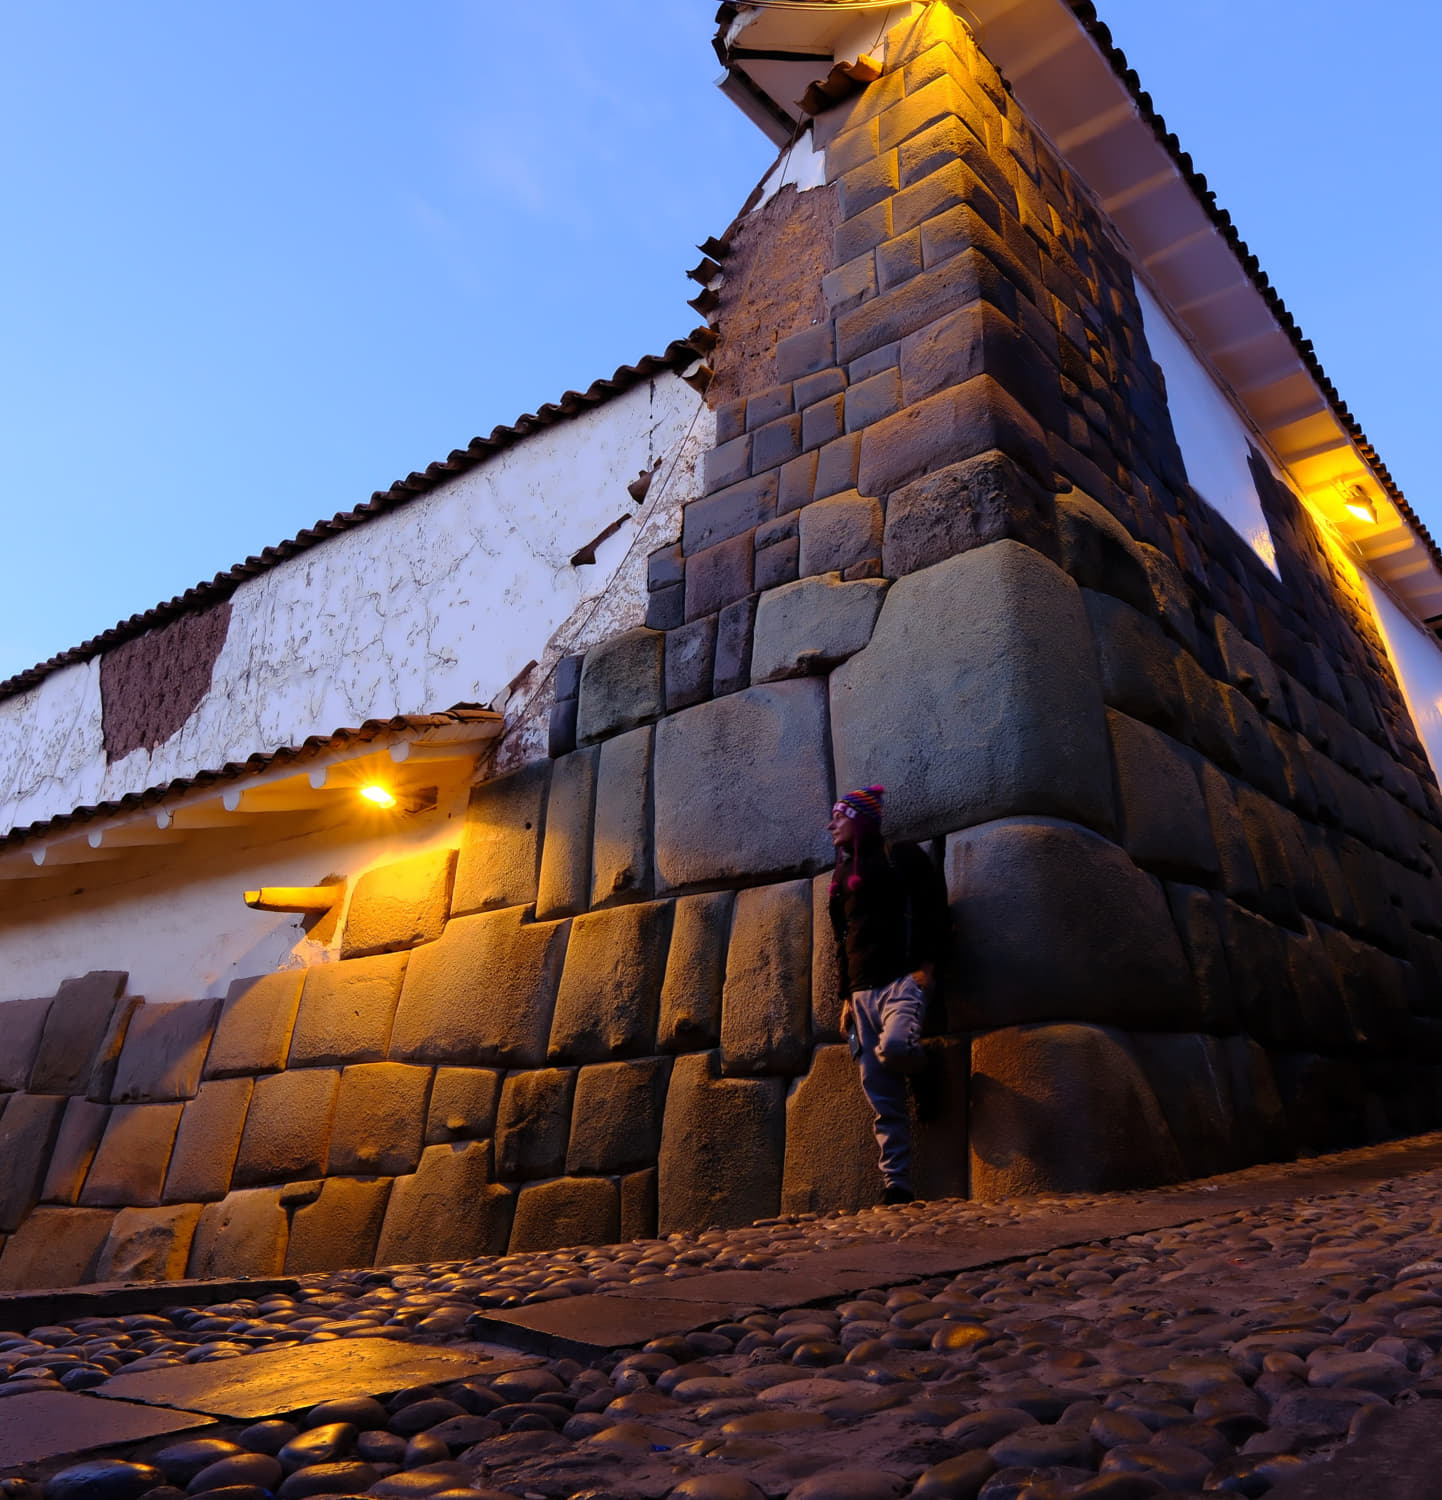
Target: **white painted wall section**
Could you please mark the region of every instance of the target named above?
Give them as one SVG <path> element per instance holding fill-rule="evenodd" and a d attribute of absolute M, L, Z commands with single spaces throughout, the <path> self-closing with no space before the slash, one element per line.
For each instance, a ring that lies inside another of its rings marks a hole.
<path fill-rule="evenodd" d="M 1378 583 L 1363 573 L 1363 579 L 1386 646 L 1414 723 L 1435 773 L 1442 781 L 1442 646 L 1433 635 L 1415 622 Z"/>

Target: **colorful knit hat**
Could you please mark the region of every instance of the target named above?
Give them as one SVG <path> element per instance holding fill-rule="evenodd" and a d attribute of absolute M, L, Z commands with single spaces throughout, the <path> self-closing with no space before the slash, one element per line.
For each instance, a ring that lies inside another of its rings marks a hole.
<path fill-rule="evenodd" d="M 854 893 L 860 889 L 862 882 L 861 857 L 861 838 L 879 835 L 883 811 L 884 788 L 877 784 L 846 793 L 833 805 L 833 814 L 843 814 L 854 826 L 856 836 L 848 853 L 851 871 L 845 882 L 848 890 Z M 842 851 L 838 847 L 838 863 L 830 885 L 830 895 L 835 896 L 840 892 Z"/>

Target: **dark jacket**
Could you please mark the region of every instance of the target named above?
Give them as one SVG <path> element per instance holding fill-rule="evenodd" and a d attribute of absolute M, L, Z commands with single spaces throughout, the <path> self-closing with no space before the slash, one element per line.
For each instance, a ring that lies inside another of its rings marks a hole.
<path fill-rule="evenodd" d="M 838 872 L 838 891 L 829 900 L 829 913 L 835 936 L 840 993 L 844 999 L 856 990 L 882 987 L 928 963 L 942 968 L 947 950 L 949 915 L 944 879 L 929 858 L 916 844 L 903 843 L 888 847 L 879 840 L 861 850 L 861 888 L 854 892 L 848 889 L 849 862 L 842 862 Z"/>

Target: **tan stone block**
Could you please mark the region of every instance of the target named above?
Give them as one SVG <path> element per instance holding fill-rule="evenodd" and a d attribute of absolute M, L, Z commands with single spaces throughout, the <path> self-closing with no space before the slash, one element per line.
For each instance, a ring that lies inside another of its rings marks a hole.
<path fill-rule="evenodd" d="M 809 1071 L 792 1085 L 786 1103 L 786 1141 L 781 1200 L 782 1214 L 854 1211 L 878 1202 L 883 1186 L 872 1127 L 873 1113 L 861 1088 L 858 1070 L 845 1044 L 817 1047 Z"/>
<path fill-rule="evenodd" d="M 811 998 L 811 883 L 807 879 L 743 890 L 738 894 L 728 953 L 722 1007 L 721 1044 L 722 1069 L 727 1075 L 803 1072 L 809 1055 Z"/>
<path fill-rule="evenodd" d="M 393 1020 L 409 958 L 408 953 L 395 953 L 315 965 L 307 970 L 290 1043 L 289 1067 L 380 1061 L 386 1057 Z"/>
<path fill-rule="evenodd" d="M 573 1246 L 613 1244 L 620 1236 L 620 1204 L 618 1186 L 607 1178 L 564 1178 L 554 1181 L 532 1184 L 522 1189 L 518 1197 L 508 1250 L 511 1254 Z"/>
<path fill-rule="evenodd" d="M 254 1084 L 251 1078 L 216 1079 L 201 1085 L 196 1097 L 183 1107 L 163 1195 L 166 1202 L 204 1202 L 222 1199 L 229 1189 Z"/>
<path fill-rule="evenodd" d="M 66 1100 L 60 1096 L 17 1094 L 8 1097 L 0 1121 L 0 1162 L 5 1164 L 0 1176 L 0 1232 L 12 1232 L 39 1200 L 46 1169 L 66 1106 Z"/>
<path fill-rule="evenodd" d="M 601 744 L 595 799 L 591 907 L 603 907 L 651 893 L 652 865 L 650 804 L 652 727 L 647 726 L 619 735 Z"/>
<path fill-rule="evenodd" d="M 293 1181 L 322 1176 L 327 1157 L 340 1072 L 336 1069 L 302 1069 L 257 1080 L 246 1119 L 233 1179 L 237 1187 L 249 1187 L 264 1183 Z"/>
<path fill-rule="evenodd" d="M 102 1141 L 89 1170 L 79 1199 L 82 1204 L 100 1206 L 152 1206 L 160 1204 L 169 1158 L 183 1107 L 179 1102 L 117 1106 L 112 1109 Z"/>
<path fill-rule="evenodd" d="M 9 1001 L 0 1006 L 0 1091 L 20 1091 L 27 1087 L 53 998 L 44 997 Z"/>
<path fill-rule="evenodd" d="M 510 1192 L 491 1183 L 491 1144 L 488 1140 L 427 1147 L 416 1174 L 396 1178 L 386 1210 L 376 1257 L 377 1264 L 392 1265 L 442 1259 L 462 1259 L 504 1252 L 509 1235 L 514 1200 Z"/>
<path fill-rule="evenodd" d="M 110 1101 L 117 1067 L 127 1034 L 130 1021 L 135 1012 L 144 1002 L 138 997 L 122 997 L 115 1004 L 105 1033 L 92 1055 L 88 1082 L 84 1091 L 91 1102 L 104 1103 Z"/>
<path fill-rule="evenodd" d="M 50 1203 L 75 1204 L 103 1134 L 110 1113 L 109 1108 L 78 1097 L 68 1101 L 51 1156 L 42 1191 L 42 1200 Z"/>
<path fill-rule="evenodd" d="M 665 971 L 672 912 L 670 902 L 624 906 L 575 918 L 555 1008 L 548 1053 L 549 1060 L 582 1063 L 649 1054 L 655 1051 L 661 986 Z"/>
<path fill-rule="evenodd" d="M 95 1280 L 95 1264 L 116 1214 L 108 1210 L 42 1206 L 31 1213 L 16 1233 L 9 1236 L 0 1255 L 0 1290 L 9 1291 L 71 1286 Z"/>
<path fill-rule="evenodd" d="M 130 1016 L 111 1091 L 111 1099 L 117 1103 L 166 1101 L 191 1098 L 196 1094 L 219 1008 L 217 999 L 163 1003 L 140 1002 Z"/>
<path fill-rule="evenodd" d="M 118 1213 L 97 1259 L 95 1281 L 164 1281 L 181 1279 L 185 1276 L 191 1244 L 202 1210 L 200 1204 L 183 1204 L 159 1208 L 126 1208 Z"/>
<path fill-rule="evenodd" d="M 836 937 L 830 917 L 830 888 L 833 872 L 828 871 L 816 876 L 812 883 L 811 1027 L 813 1043 L 835 1042 L 843 1039 L 840 1021 L 843 999 L 840 992 L 840 976 Z"/>
<path fill-rule="evenodd" d="M 648 1167 L 656 1161 L 671 1063 L 668 1058 L 649 1058 L 580 1068 L 576 1084 L 565 1170 L 571 1175 L 616 1173 Z"/>
<path fill-rule="evenodd" d="M 564 1169 L 576 1075 L 575 1069 L 539 1069 L 507 1074 L 502 1089 L 495 1143 L 496 1175 L 504 1180 L 557 1177 Z"/>
<path fill-rule="evenodd" d="M 597 750 L 593 745 L 561 757 L 554 762 L 548 798 L 536 909 L 538 915 L 547 919 L 563 917 L 586 910 L 591 890 L 590 870 Z"/>
<path fill-rule="evenodd" d="M 457 915 L 535 903 L 538 891 L 541 841 L 552 765 L 546 758 L 509 775 L 486 782 L 472 790 L 452 898 L 452 912 Z"/>
<path fill-rule="evenodd" d="M 98 971 L 62 983 L 48 1012 L 28 1084 L 30 1091 L 37 1094 L 85 1094 L 89 1086 L 92 1062 L 103 1046 L 128 975 L 117 971 Z"/>
<path fill-rule="evenodd" d="M 236 980 L 230 987 L 206 1063 L 205 1076 L 211 1078 L 275 1071 L 284 1068 L 305 975 L 301 968 L 263 976 Z"/>
<path fill-rule="evenodd" d="M 316 1201 L 294 1212 L 284 1269 L 288 1275 L 371 1266 L 392 1185 L 389 1180 L 363 1181 L 341 1178 L 327 1179 Z"/>
<path fill-rule="evenodd" d="M 420 1158 L 432 1069 L 396 1063 L 369 1063 L 346 1068 L 342 1074 L 330 1143 L 328 1172 L 333 1175 L 395 1175 L 414 1171 Z"/>
<path fill-rule="evenodd" d="M 287 1217 L 281 1201 L 283 1189 L 272 1188 L 232 1192 L 222 1202 L 210 1204 L 202 1210 L 192 1243 L 187 1273 L 190 1278 L 279 1275 L 284 1267 L 288 1234 Z"/>
<path fill-rule="evenodd" d="M 346 916 L 342 946 L 342 958 L 395 951 L 435 940 L 440 936 L 448 916 L 457 851 L 440 848 L 368 871 L 356 881 Z"/>
<path fill-rule="evenodd" d="M 456 1140 L 492 1138 L 494 1131 L 503 1075 L 498 1070 L 442 1067 L 436 1070 L 427 1117 L 425 1142 L 428 1146 Z"/>
<path fill-rule="evenodd" d="M 657 1045 L 662 1052 L 685 1052 L 713 1046 L 719 1042 L 722 992 L 727 947 L 735 898 L 734 892 L 724 891 L 677 898 L 674 904 L 673 928 L 661 998 Z"/>
<path fill-rule="evenodd" d="M 625 1175 L 620 1181 L 620 1242 L 654 1238 L 657 1233 L 657 1171 L 654 1168 Z"/>

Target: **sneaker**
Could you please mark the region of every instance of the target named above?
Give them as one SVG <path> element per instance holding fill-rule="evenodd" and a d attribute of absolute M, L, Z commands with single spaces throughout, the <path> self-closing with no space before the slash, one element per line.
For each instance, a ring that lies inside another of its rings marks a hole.
<path fill-rule="evenodd" d="M 913 1193 L 907 1188 L 898 1184 L 890 1184 L 885 1187 L 881 1196 L 881 1204 L 885 1206 L 908 1204 L 915 1201 Z"/>

